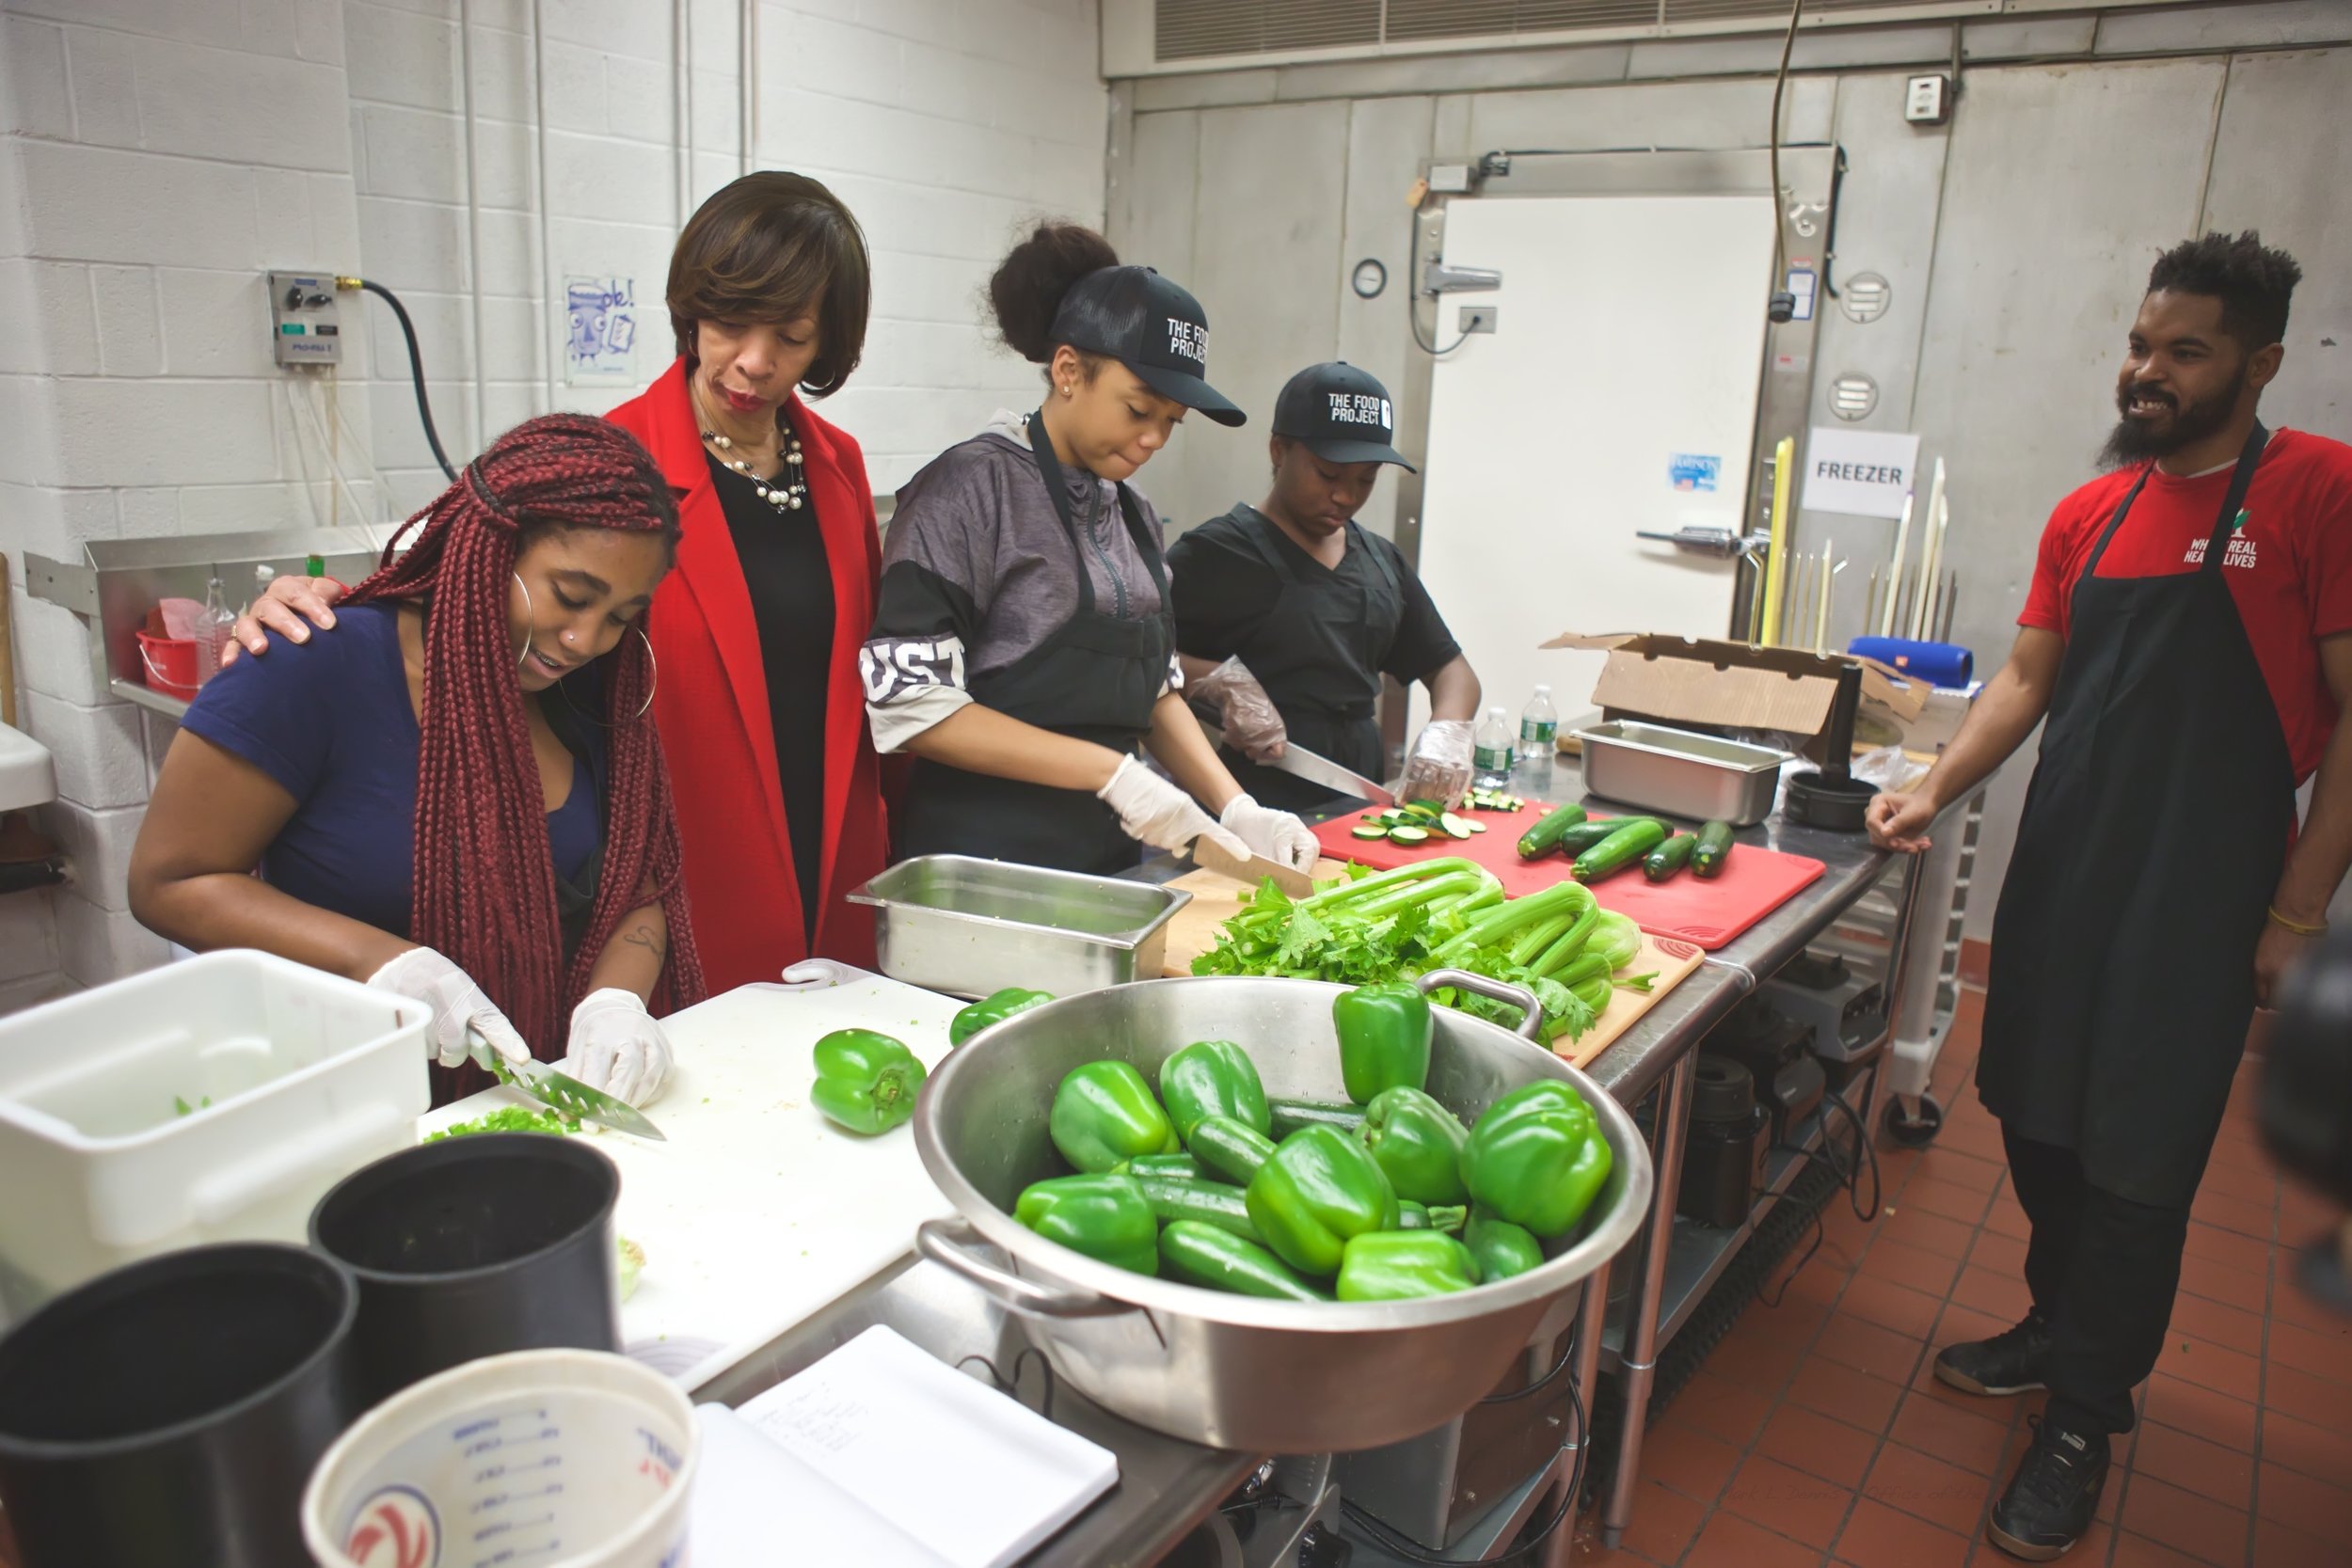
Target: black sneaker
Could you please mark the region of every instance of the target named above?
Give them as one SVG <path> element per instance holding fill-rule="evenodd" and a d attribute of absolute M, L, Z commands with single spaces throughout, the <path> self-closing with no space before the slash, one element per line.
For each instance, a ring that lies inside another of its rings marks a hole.
<path fill-rule="evenodd" d="M 2000 1549 L 2021 1559 L 2037 1561 L 2053 1560 L 2070 1550 L 2091 1525 L 2109 1463 L 2109 1445 L 2105 1435 L 2085 1436 L 2050 1424 L 2044 1418 L 2030 1418 L 2038 1433 L 1991 1514 L 1987 1537 Z"/>
<path fill-rule="evenodd" d="M 1973 1394 L 2004 1397 L 2044 1387 L 2044 1364 L 2051 1340 L 2047 1322 L 2037 1314 L 2030 1314 L 2023 1323 L 1992 1338 L 1951 1345 L 1939 1353 L 1933 1365 L 1934 1375 L 1948 1385 Z"/>

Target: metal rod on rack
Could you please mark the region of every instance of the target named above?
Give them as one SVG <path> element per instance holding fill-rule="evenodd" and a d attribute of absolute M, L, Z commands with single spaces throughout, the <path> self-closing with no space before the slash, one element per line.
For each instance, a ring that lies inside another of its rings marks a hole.
<path fill-rule="evenodd" d="M 1914 512 L 1915 492 L 1906 491 L 1890 564 L 1887 570 L 1888 594 L 1886 602 L 1873 629 L 1882 637 L 1893 636 L 1896 625 L 1897 585 L 1901 581 L 1905 557 Z"/>

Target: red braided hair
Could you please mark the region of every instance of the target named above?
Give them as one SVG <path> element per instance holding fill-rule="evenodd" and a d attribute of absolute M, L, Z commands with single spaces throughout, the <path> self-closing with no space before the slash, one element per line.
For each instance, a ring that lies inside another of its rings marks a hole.
<path fill-rule="evenodd" d="M 396 532 L 378 570 L 352 591 L 345 603 L 426 600 L 421 737 L 415 820 L 411 939 L 448 955 L 481 985 L 544 1060 L 560 1058 L 567 1042 L 569 1013 L 585 992 L 591 969 L 623 916 L 644 904 L 649 882 L 667 913 L 669 952 L 651 1004 L 657 1015 L 701 999 L 705 987 L 680 872 L 680 851 L 668 780 L 646 702 L 654 676 L 644 638 L 628 634 L 601 661 L 609 739 L 603 863 L 587 931 L 565 969 L 540 778 L 529 736 L 507 610 L 515 563 L 528 535 L 548 527 L 660 531 L 674 546 L 680 528 L 674 496 L 651 457 L 628 432 L 597 417 L 557 413 L 532 420 L 499 437 L 446 491 Z M 415 530 L 413 544 L 395 557 L 402 537 Z"/>

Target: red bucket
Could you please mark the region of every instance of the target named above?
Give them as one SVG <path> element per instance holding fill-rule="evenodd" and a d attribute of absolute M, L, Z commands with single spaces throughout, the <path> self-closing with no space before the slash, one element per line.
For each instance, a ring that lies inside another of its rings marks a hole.
<path fill-rule="evenodd" d="M 163 693 L 182 700 L 193 699 L 200 683 L 200 645 L 194 640 L 167 638 L 141 631 L 136 634 L 148 686 Z"/>

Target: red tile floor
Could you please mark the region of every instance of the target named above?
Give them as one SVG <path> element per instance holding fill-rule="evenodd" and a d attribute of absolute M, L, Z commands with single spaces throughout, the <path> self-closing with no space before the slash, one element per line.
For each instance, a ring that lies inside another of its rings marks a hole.
<path fill-rule="evenodd" d="M 2014 1561 L 1982 1540 L 1982 1522 L 2026 1443 L 2040 1394 L 1994 1401 L 1961 1394 L 1932 1377 L 1933 1347 L 1998 1331 L 2024 1315 L 2025 1218 L 2007 1188 L 1998 1127 L 1973 1096 L 1981 992 L 1968 990 L 1933 1075 L 1946 1126 L 1931 1148 L 1907 1151 L 1880 1141 L 1885 1205 L 1875 1224 L 1856 1223 L 1841 1194 L 1824 1210 L 1825 1240 L 1774 1309 L 1752 1303 L 1648 1433 L 1636 1513 L 1620 1550 L 1603 1549 L 1585 1518 L 1575 1562 L 1720 1568 L 1958 1568 Z M 2119 1441 L 2093 1529 L 2063 1560 L 2073 1568 L 2308 1568 L 2352 1563 L 2352 1325 L 2301 1296 L 2290 1279 L 2296 1250 L 2334 1223 L 2335 1211 L 2279 1174 L 2260 1148 L 2251 1107 L 2258 1059 L 2250 1052 L 2197 1201 L 2166 1354 L 2141 1393 L 2141 1424 Z"/>

